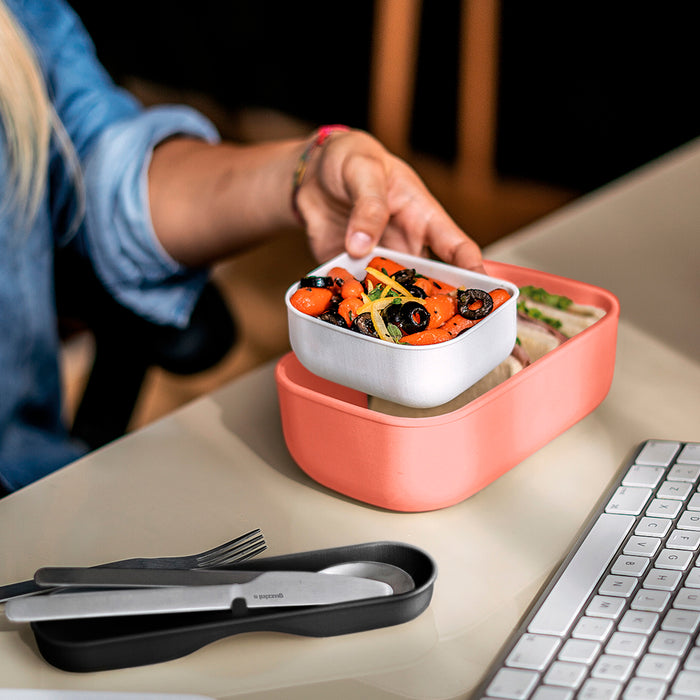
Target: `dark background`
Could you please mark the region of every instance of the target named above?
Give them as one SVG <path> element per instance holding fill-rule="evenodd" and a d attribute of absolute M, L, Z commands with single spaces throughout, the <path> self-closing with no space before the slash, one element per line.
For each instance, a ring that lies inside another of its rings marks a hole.
<path fill-rule="evenodd" d="M 692 3 L 529 2 L 506 0 L 501 3 L 501 45 L 496 167 L 501 175 L 530 179 L 583 192 L 597 187 L 699 135 L 700 111 L 696 97 L 699 65 L 697 29 L 691 15 Z M 344 5 L 313 1 L 303 3 L 204 0 L 194 3 L 125 0 L 117 4 L 75 0 L 71 1 L 92 34 L 103 63 L 118 81 L 132 75 L 170 86 L 203 92 L 231 111 L 252 107 L 272 108 L 314 124 L 341 122 L 366 129 L 374 2 L 359 0 Z M 454 154 L 460 0 L 424 1 L 412 139 L 415 149 L 450 162 Z"/>

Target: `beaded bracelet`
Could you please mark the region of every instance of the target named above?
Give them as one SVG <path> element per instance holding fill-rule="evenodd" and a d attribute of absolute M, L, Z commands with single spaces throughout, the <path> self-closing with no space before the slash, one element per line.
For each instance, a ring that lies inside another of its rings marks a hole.
<path fill-rule="evenodd" d="M 346 132 L 351 131 L 349 127 L 339 124 L 322 126 L 315 132 L 315 138 L 311 141 L 302 154 L 299 160 L 293 176 L 291 199 L 291 207 L 298 221 L 303 225 L 305 223 L 301 214 L 298 208 L 297 200 L 299 191 L 303 183 L 305 174 L 312 155 L 317 148 L 321 147 L 331 134 L 338 132 Z"/>

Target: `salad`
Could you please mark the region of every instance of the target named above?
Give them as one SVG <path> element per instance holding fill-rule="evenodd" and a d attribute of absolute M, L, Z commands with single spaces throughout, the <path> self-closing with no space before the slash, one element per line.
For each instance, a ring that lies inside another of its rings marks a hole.
<path fill-rule="evenodd" d="M 299 311 L 340 327 L 388 342 L 409 345 L 429 345 L 449 341 L 475 325 L 510 298 L 509 292 L 501 287 L 490 291 L 458 288 L 410 269 L 384 256 L 376 256 L 366 265 L 364 278 L 359 280 L 343 267 L 332 267 L 325 276 L 309 276 L 301 279 L 298 288 L 290 298 L 291 305 Z"/>

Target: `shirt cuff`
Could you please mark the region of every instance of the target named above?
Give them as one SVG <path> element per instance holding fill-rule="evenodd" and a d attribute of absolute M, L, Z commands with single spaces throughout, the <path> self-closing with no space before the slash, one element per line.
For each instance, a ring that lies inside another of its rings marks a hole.
<path fill-rule="evenodd" d="M 216 129 L 207 119 L 193 109 L 179 106 L 163 106 L 149 109 L 130 119 L 120 121 L 108 127 L 100 137 L 84 163 L 84 177 L 86 200 L 85 228 L 82 234 L 85 247 L 102 282 L 118 301 L 144 317 L 157 323 L 185 327 L 208 275 L 205 270 L 188 268 L 175 261 L 161 245 L 154 231 L 150 211 L 147 173 L 153 150 L 156 145 L 171 136 L 182 135 L 200 138 L 213 144 L 220 140 Z"/>

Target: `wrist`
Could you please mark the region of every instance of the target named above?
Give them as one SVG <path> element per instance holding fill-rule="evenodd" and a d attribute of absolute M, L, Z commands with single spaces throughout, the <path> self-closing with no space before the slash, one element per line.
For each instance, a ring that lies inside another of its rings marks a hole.
<path fill-rule="evenodd" d="M 290 202 L 292 211 L 297 222 L 302 225 L 306 223 L 300 211 L 298 204 L 298 198 L 301 188 L 305 181 L 308 168 L 313 156 L 319 151 L 333 134 L 351 131 L 349 127 L 338 124 L 321 126 L 316 130 L 299 158 L 293 175 Z"/>

